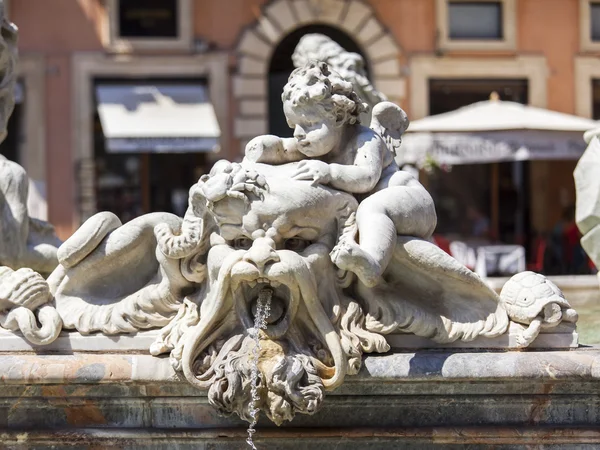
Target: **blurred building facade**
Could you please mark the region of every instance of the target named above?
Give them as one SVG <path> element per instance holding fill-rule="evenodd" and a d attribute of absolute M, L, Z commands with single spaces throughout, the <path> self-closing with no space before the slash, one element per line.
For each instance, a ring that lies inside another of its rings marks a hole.
<path fill-rule="evenodd" d="M 19 99 L 2 152 L 24 165 L 47 201 L 48 218 L 64 239 L 87 217 L 99 210 L 110 209 L 125 219 L 148 211 L 165 210 L 181 213 L 185 209 L 186 189 L 218 159 L 240 160 L 246 142 L 257 134 L 286 132 L 279 96 L 292 67 L 291 54 L 300 37 L 311 32 L 325 33 L 349 50 L 361 53 L 376 87 L 406 110 L 411 119 L 448 111 L 488 97 L 493 90 L 502 98 L 586 117 L 600 118 L 600 3 L 587 0 L 89 0 L 7 0 L 9 18 L 20 27 Z M 491 190 L 499 190 L 496 233 L 505 233 L 505 240 L 519 241 L 549 232 L 574 202 L 572 172 L 576 161 L 539 161 L 452 169 L 461 186 L 442 172 L 425 174 L 422 180 L 437 192 L 441 218 L 448 223 L 463 213 L 459 206 L 465 203 L 478 205 L 489 216 Z M 156 135 L 138 135 L 126 142 L 119 138 L 123 128 L 145 127 L 160 132 L 137 104 L 121 105 L 128 114 L 111 113 L 110 92 L 117 88 L 152 98 L 156 105 L 183 105 L 176 114 L 200 114 L 195 130 L 183 130 L 175 123 L 182 151 L 170 152 L 171 142 L 156 143 Z M 176 90 L 199 93 L 197 102 L 173 100 Z M 205 124 L 216 119 L 216 131 Z"/>

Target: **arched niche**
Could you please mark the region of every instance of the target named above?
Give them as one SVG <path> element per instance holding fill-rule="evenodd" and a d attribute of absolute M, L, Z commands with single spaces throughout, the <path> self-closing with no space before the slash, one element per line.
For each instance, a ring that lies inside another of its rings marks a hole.
<path fill-rule="evenodd" d="M 388 30 L 382 25 L 370 5 L 360 0 L 273 0 L 265 6 L 257 20 L 243 31 L 236 47 L 237 58 L 237 72 L 233 79 L 233 90 L 236 109 L 234 124 L 234 137 L 239 139 L 242 152 L 246 142 L 255 136 L 269 132 L 269 77 L 272 61 L 278 60 L 278 47 L 297 32 L 304 34 L 310 30 L 320 29 L 349 51 L 356 51 L 363 56 L 370 70 L 370 77 L 376 88 L 387 96 L 390 100 L 401 104 L 405 96 L 406 81 L 400 70 L 401 50 Z M 355 47 L 339 40 L 327 33 L 334 33 L 333 29 L 347 36 L 355 43 Z M 285 44 L 293 50 L 292 44 Z"/>

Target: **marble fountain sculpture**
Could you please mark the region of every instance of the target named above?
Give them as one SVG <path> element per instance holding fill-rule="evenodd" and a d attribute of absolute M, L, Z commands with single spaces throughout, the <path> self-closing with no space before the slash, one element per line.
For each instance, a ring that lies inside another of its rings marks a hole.
<path fill-rule="evenodd" d="M 226 415 L 233 413 L 254 424 L 259 410 L 278 426 L 300 414 L 314 415 L 323 406 L 325 394 L 338 389 L 361 369 L 365 355 L 383 353 L 402 359 L 401 350 L 464 348 L 484 350 L 454 370 L 482 365 L 468 377 L 502 377 L 513 366 L 511 376 L 557 377 L 555 366 L 579 380 L 589 375 L 576 374 L 566 351 L 551 359 L 532 352 L 542 369 L 525 358 L 501 358 L 486 349 L 515 350 L 526 348 L 565 349 L 577 346 L 576 314 L 558 288 L 543 276 L 529 271 L 513 276 L 498 295 L 481 279 L 431 242 L 437 219 L 432 198 L 416 179 L 399 169 L 393 157 L 410 122 L 402 108 L 382 100 L 373 107 L 369 126 L 360 122 L 367 108 L 353 85 L 323 61 L 308 60 L 291 74 L 283 93 L 284 113 L 295 137 L 259 136 L 248 143 L 242 163 L 219 161 L 190 188 L 188 210 L 183 218 L 167 213 L 146 214 L 124 224 L 111 212 L 100 212 L 89 219 L 54 252 L 54 239 L 32 238 L 38 228 L 27 219 L 23 171 L 14 164 L 0 161 L 0 329 L 0 382 L 8 383 L 7 400 L 0 404 L 0 430 L 4 427 L 3 404 L 9 405 L 7 426 L 45 426 L 62 413 L 76 426 L 120 426 L 126 427 L 172 428 L 177 419 L 163 410 L 182 407 L 182 396 L 158 405 L 151 425 L 133 420 L 145 406 L 136 406 L 120 420 L 124 404 L 102 398 L 112 379 L 133 380 L 124 368 L 139 356 L 106 354 L 87 344 L 95 353 L 51 355 L 43 353 L 56 342 L 107 336 L 116 341 L 130 335 L 132 343 L 152 336 L 153 342 L 142 350 L 150 353 L 157 369 L 167 357 L 176 377 L 206 392 L 208 403 Z M 4 131 L 11 107 L 11 91 L 14 80 L 14 27 L 4 21 L 0 48 L 3 73 L 0 114 Z M 34 357 L 2 351 L 2 342 L 30 341 Z M 28 444 L 34 435 L 4 433 L 2 438 Z M 39 404 L 30 398 L 38 383 L 49 383 Z M 34 408 L 52 408 L 50 415 L 38 420 Z M 60 384 L 69 378 L 85 384 L 66 389 Z M 77 431 L 100 440 L 101 430 Z M 56 443 L 59 432 L 52 431 L 44 442 Z M 578 367 L 586 368 L 585 357 L 577 354 Z M 28 413 L 21 423 L 16 415 L 23 407 Z M 494 360 L 513 361 L 494 369 Z M 32 260 L 31 250 L 47 244 Z M 67 434 L 64 442 L 73 443 L 77 435 Z M 200 427 L 213 422 L 204 414 Z M 82 386 L 97 383 L 96 391 Z M 49 237 L 51 228 L 39 225 Z M 146 442 L 156 444 L 154 433 Z M 20 211 L 17 221 L 10 211 Z M 110 370 L 102 364 L 111 359 Z M 16 233 L 21 239 L 5 238 Z M 160 422 L 163 413 L 170 419 Z"/>
<path fill-rule="evenodd" d="M 370 127 L 361 124 L 359 117 L 367 108 L 350 84 L 323 62 L 310 61 L 293 72 L 283 93 L 285 115 L 295 137 L 258 136 L 249 143 L 242 163 L 219 162 L 190 189 L 188 209 L 183 219 L 168 213 L 147 214 L 124 224 L 111 212 L 100 212 L 85 222 L 57 251 L 58 265 L 46 279 L 35 270 L 4 266 L 0 270 L 0 324 L 37 344 L 49 344 L 61 331 L 113 335 L 159 329 L 149 351 L 153 355 L 169 354 L 172 365 L 191 384 L 207 391 L 209 402 L 220 411 L 251 420 L 254 406 L 279 425 L 299 413 L 314 414 L 321 406 L 326 392 L 338 388 L 347 377 L 360 371 L 363 354 L 389 352 L 389 337 L 417 336 L 439 345 L 478 340 L 501 340 L 500 346 L 518 348 L 533 344 L 540 331 L 566 322 L 573 334 L 577 315 L 556 287 L 541 275 L 528 272 L 513 276 L 499 296 L 476 275 L 430 242 L 437 221 L 432 198 L 417 180 L 397 167 L 393 156 L 409 123 L 406 114 L 395 104 L 380 101 L 373 109 Z M 252 398 L 253 354 L 258 356 L 258 399 Z M 262 308 L 265 317 L 262 329 L 255 329 L 255 318 Z M 5 181 L 15 172 L 2 172 Z"/>

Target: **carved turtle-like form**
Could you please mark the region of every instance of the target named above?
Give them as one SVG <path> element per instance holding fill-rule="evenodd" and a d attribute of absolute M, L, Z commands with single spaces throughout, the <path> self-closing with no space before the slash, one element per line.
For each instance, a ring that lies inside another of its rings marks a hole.
<path fill-rule="evenodd" d="M 517 339 L 517 346 L 526 348 L 538 335 L 541 329 L 555 327 L 562 321 L 575 323 L 578 318 L 578 314 L 570 305 L 559 288 L 544 276 L 530 271 L 526 271 L 513 276 L 504 286 L 501 292 L 500 297 L 511 320 L 522 324 L 529 325 Z"/>

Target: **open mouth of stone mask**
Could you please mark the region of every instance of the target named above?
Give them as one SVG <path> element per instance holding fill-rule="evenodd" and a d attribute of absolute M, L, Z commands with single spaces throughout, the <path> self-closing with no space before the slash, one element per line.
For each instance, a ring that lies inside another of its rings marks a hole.
<path fill-rule="evenodd" d="M 254 327 L 254 322 L 258 311 L 259 299 L 260 295 L 270 297 L 269 308 L 269 312 L 265 319 L 266 327 L 263 331 L 269 338 L 274 339 L 281 337 L 287 332 L 291 322 L 292 311 L 297 303 L 296 297 L 290 288 L 276 281 L 265 278 L 260 278 L 250 281 L 245 281 L 240 284 L 235 295 L 238 313 L 244 325 L 247 329 Z"/>

